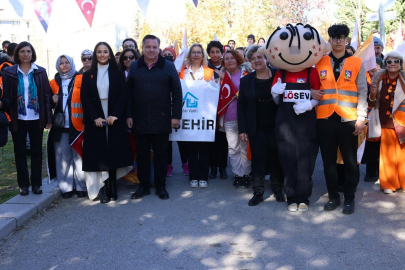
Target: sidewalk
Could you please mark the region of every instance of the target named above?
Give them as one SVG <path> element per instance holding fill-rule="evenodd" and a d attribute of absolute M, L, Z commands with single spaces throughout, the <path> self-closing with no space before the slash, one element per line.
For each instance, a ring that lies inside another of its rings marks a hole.
<path fill-rule="evenodd" d="M 58 199 L 61 195 L 60 190 L 57 183 L 55 182 L 48 184 L 48 179 L 47 177 L 42 180 L 43 194 L 39 195 L 34 195 L 30 188 L 30 194 L 27 196 L 22 196 L 18 195 L 0 205 L 0 241 L 8 236 L 15 231 L 20 228 L 35 215 L 43 210 L 50 205 L 53 201 Z"/>

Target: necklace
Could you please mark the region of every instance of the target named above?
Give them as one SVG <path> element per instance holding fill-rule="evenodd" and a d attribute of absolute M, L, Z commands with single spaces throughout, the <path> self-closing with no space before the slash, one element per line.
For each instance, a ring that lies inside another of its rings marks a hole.
<path fill-rule="evenodd" d="M 266 67 L 267 71 L 266 77 L 265 75 L 264 78 L 259 78 L 258 73 L 256 73 L 256 79 L 262 79 L 260 80 L 270 79 L 271 78 L 271 74 L 269 73 L 271 73 L 269 69 L 269 68 Z"/>

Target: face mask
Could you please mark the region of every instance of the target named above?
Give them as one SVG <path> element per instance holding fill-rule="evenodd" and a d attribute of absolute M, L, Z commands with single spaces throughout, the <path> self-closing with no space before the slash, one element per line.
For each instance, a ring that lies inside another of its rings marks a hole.
<path fill-rule="evenodd" d="M 174 62 L 174 57 L 169 55 L 163 57 L 165 58 L 165 59 L 169 61 Z"/>

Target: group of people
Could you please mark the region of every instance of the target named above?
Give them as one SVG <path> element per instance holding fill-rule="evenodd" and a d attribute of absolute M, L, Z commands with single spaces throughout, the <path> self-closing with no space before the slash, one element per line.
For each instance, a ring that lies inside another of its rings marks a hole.
<path fill-rule="evenodd" d="M 107 43 L 99 42 L 93 50 L 84 50 L 81 54 L 82 68 L 77 72 L 73 59 L 67 55 L 60 55 L 56 62 L 57 72 L 50 84 L 45 69 L 35 64 L 36 54 L 34 47 L 26 41 L 16 45 L 6 67 L 1 66 L 0 112 L 8 114 L 14 146 L 18 183 L 21 195 L 28 195 L 30 185 L 34 194 L 41 194 L 42 140 L 44 128 L 49 129 L 48 150 L 49 177 L 58 179 L 63 198 L 70 198 L 75 194 L 105 203 L 118 199 L 116 181 L 133 170 L 135 159 L 139 186 L 130 198 L 138 199 L 150 194 L 150 186 L 154 185 L 158 198 L 169 199 L 165 178 L 173 175 L 172 144 L 169 140 L 169 134 L 180 126 L 183 96 L 180 80 L 222 80 L 227 73 L 237 93 L 236 98 L 226 107 L 226 111 L 217 121 L 214 142 L 177 142 L 181 158 L 183 174 L 188 175 L 190 188 L 208 188 L 208 179 L 229 178 L 226 171 L 229 155 L 234 187 L 253 188 L 253 197 L 248 201 L 251 207 L 263 202 L 265 176 L 270 174 L 271 189 L 277 202 L 283 202 L 287 199 L 288 211 L 308 211 L 312 189 L 312 176 L 320 147 L 329 199 L 324 208 L 325 212 L 335 210 L 341 203 L 339 192 L 343 192 L 344 200 L 343 214 L 353 214 L 355 207 L 355 193 L 359 180 L 357 152 L 359 144 L 358 135 L 362 134 L 368 116 L 366 151 L 374 154 L 363 156 L 363 163 L 367 163 L 366 181 L 376 181 L 379 173 L 381 189 L 388 194 L 400 189 L 405 191 L 405 149 L 405 75 L 402 70 L 403 58 L 398 52 L 390 52 L 381 58 L 381 69 L 365 72 L 361 59 L 352 55 L 355 49 L 345 47 L 350 30 L 345 24 L 333 25 L 328 29 L 329 39 L 327 43 L 311 25 L 289 25 L 275 30 L 266 42 L 262 38 L 256 45 L 254 35 L 248 35 L 248 48 L 235 48 L 235 41 L 229 40 L 229 50 L 218 41 L 211 41 L 206 49 L 199 43 L 190 45 L 183 68 L 179 74 L 173 63 L 177 56 L 172 46 L 160 50 L 160 38 L 148 34 L 142 39 L 141 55 L 136 41 L 130 38 L 123 41 L 121 54 L 115 55 Z M 27 133 L 31 143 L 31 174 L 28 174 L 26 144 Z M 72 147 L 79 138 L 83 139 L 82 147 Z M 344 164 L 337 164 L 338 151 Z M 136 147 L 131 147 L 131 138 L 135 140 Z"/>

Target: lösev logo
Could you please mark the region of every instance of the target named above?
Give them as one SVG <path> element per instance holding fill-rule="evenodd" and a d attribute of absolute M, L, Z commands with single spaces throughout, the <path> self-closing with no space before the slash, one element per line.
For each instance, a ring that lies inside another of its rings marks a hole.
<path fill-rule="evenodd" d="M 198 101 L 199 99 L 189 92 L 187 92 L 183 99 L 183 108 L 185 103 L 186 105 L 186 107 L 189 108 L 198 108 Z"/>
<path fill-rule="evenodd" d="M 283 102 L 294 102 L 298 101 L 309 100 L 311 95 L 311 94 L 310 90 L 285 90 L 283 94 Z"/>
<path fill-rule="evenodd" d="M 326 70 L 322 70 L 321 72 L 320 70 L 320 79 L 326 79 L 327 73 L 327 71 Z"/>

